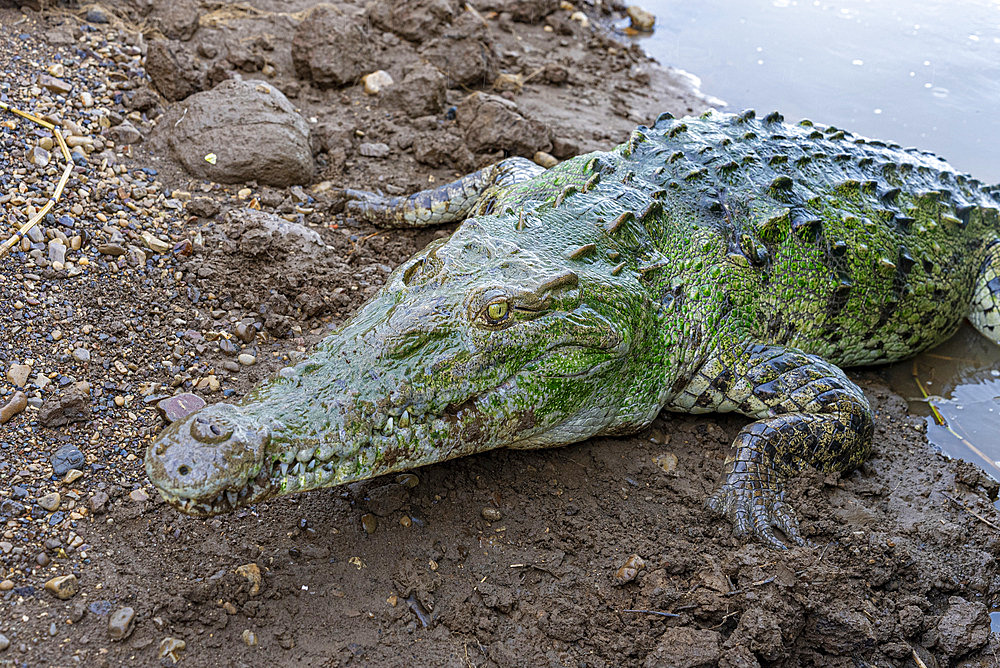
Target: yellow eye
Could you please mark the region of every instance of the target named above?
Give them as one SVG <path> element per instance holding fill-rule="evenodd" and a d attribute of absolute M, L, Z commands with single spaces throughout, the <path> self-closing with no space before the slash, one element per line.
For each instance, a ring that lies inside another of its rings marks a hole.
<path fill-rule="evenodd" d="M 495 324 L 505 319 L 509 312 L 509 307 L 507 301 L 493 302 L 487 306 L 486 313 L 488 319 Z"/>

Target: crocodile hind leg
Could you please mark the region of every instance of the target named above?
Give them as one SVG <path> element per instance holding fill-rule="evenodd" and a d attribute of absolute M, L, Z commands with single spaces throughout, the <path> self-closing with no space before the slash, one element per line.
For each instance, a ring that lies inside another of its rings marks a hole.
<path fill-rule="evenodd" d="M 722 487 L 707 501 L 710 508 L 732 520 L 737 536 L 752 536 L 776 548 L 785 548 L 773 530 L 778 527 L 793 543 L 804 545 L 793 510 L 785 502 L 781 482 L 808 465 L 830 472 L 847 470 L 861 464 L 869 455 L 873 433 L 873 415 L 864 393 L 837 367 L 816 356 L 780 346 L 751 345 L 732 353 L 717 355 L 704 364 L 688 386 L 675 397 L 669 408 L 693 412 L 736 411 L 757 419 L 742 429 L 734 441 L 734 452 L 727 460 L 727 474 Z"/>
<path fill-rule="evenodd" d="M 453 182 L 402 197 L 389 197 L 366 191 L 348 189 L 344 192 L 348 199 L 346 207 L 348 213 L 362 220 L 384 227 L 417 227 L 462 221 L 474 211 L 485 193 L 491 189 L 500 188 L 531 179 L 545 170 L 526 158 L 512 157 L 496 163 Z"/>
<path fill-rule="evenodd" d="M 994 342 L 1000 344 L 1000 241 L 994 241 L 987 251 L 986 256 L 981 265 L 977 279 L 973 298 L 968 317 L 970 321 L 979 332 Z"/>

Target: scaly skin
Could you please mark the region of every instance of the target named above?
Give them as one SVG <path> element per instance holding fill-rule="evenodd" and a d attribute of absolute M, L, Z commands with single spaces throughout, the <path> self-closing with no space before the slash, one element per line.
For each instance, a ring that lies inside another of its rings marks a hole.
<path fill-rule="evenodd" d="M 754 419 L 737 437 L 724 484 L 708 504 L 734 522 L 736 532 L 783 548 L 775 527 L 794 543 L 804 544 L 780 481 L 808 464 L 829 471 L 848 470 L 869 456 L 874 415 L 863 393 L 838 367 L 896 361 L 943 341 L 965 316 L 996 342 L 1000 222 L 993 190 L 928 154 L 855 137 L 835 129 L 785 125 L 776 113 L 760 121 L 749 113 L 679 119 L 665 115 L 612 151 L 581 156 L 544 171 L 521 159 L 509 160 L 450 185 L 397 200 L 352 191 L 351 214 L 388 225 L 430 224 L 472 216 L 446 241 L 436 241 L 394 271 L 383 289 L 304 361 L 259 388 L 236 406 L 216 403 L 166 428 L 146 453 L 147 473 L 171 503 L 191 514 L 214 514 L 283 494 L 332 486 L 500 447 L 533 448 L 567 444 L 602 434 L 626 434 L 641 430 L 664 408 L 695 413 L 737 411 Z"/>

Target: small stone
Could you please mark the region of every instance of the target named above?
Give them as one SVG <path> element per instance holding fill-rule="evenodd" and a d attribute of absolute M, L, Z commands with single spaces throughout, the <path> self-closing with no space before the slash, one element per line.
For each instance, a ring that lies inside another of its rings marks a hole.
<path fill-rule="evenodd" d="M 634 580 L 637 576 L 639 571 L 645 568 L 646 564 L 644 560 L 637 554 L 632 554 L 625 562 L 615 573 L 613 578 L 616 584 L 623 585 Z"/>
<path fill-rule="evenodd" d="M 81 478 L 84 474 L 83 471 L 74 468 L 69 470 L 66 475 L 64 479 L 64 484 L 70 484 Z"/>
<path fill-rule="evenodd" d="M 50 557 L 44 552 L 40 552 L 42 553 L 37 554 L 35 560 L 38 565 L 42 567 L 48 566 L 51 561 Z"/>
<path fill-rule="evenodd" d="M 38 146 L 36 146 L 29 150 L 27 156 L 28 163 L 38 167 L 44 167 L 49 164 L 51 157 L 50 152 Z"/>
<path fill-rule="evenodd" d="M 237 361 L 244 366 L 253 366 L 256 362 L 256 356 L 246 353 L 242 353 L 237 357 Z"/>
<path fill-rule="evenodd" d="M 60 78 L 65 75 L 65 66 L 61 63 L 54 63 L 45 69 L 51 76 Z"/>
<path fill-rule="evenodd" d="M 90 353 L 87 349 L 83 348 L 76 348 L 73 352 L 73 357 L 78 361 L 82 363 L 88 363 L 91 358 Z"/>
<path fill-rule="evenodd" d="M 252 325 L 248 325 L 245 323 L 238 323 L 235 329 L 236 337 L 244 343 L 251 343 L 254 339 L 256 335 L 256 330 Z"/>
<path fill-rule="evenodd" d="M 93 6 L 88 9 L 85 15 L 85 19 L 87 22 L 99 24 L 107 24 L 109 20 L 108 16 L 104 10 L 99 6 Z"/>
<path fill-rule="evenodd" d="M 375 95 L 394 83 L 392 77 L 386 72 L 382 70 L 377 70 L 362 77 L 362 81 L 364 85 L 364 93 L 371 95 Z"/>
<path fill-rule="evenodd" d="M 104 491 L 97 491 L 89 498 L 89 505 L 92 512 L 97 513 L 103 512 L 105 504 L 109 501 L 109 496 Z"/>
<path fill-rule="evenodd" d="M 115 243 L 108 243 L 104 244 L 100 244 L 96 247 L 99 253 L 115 257 L 123 255 L 126 253 L 126 249 L 122 245 Z"/>
<path fill-rule="evenodd" d="M 532 160 L 537 164 L 547 169 L 551 168 L 557 165 L 559 162 L 554 156 L 544 151 L 537 151 L 533 156 Z"/>
<path fill-rule="evenodd" d="M 0 652 L 4 651 L 9 647 L 10 643 L 9 639 L 3 634 L 0 634 Z"/>
<path fill-rule="evenodd" d="M 258 638 L 255 632 L 249 629 L 245 629 L 242 633 L 241 636 L 245 644 L 250 647 L 255 647 L 258 643 Z"/>
<path fill-rule="evenodd" d="M 66 246 L 59 239 L 52 239 L 48 245 L 48 256 L 50 261 L 54 263 L 64 264 L 65 260 Z"/>
<path fill-rule="evenodd" d="M 157 410 L 167 423 L 171 423 L 181 419 L 205 406 L 206 402 L 200 396 L 190 393 L 182 393 L 159 401 L 156 405 Z"/>
<path fill-rule="evenodd" d="M 49 75 L 40 75 L 38 81 L 39 85 L 53 93 L 58 94 L 67 94 L 72 90 L 72 86 L 63 79 Z"/>
<path fill-rule="evenodd" d="M 61 502 L 61 498 L 58 492 L 52 492 L 37 499 L 37 503 L 44 509 L 50 512 L 53 512 L 59 508 Z"/>
<path fill-rule="evenodd" d="M 58 341 L 62 339 L 64 335 L 60 329 L 55 329 L 49 334 L 54 341 Z M 51 253 L 51 245 L 50 247 L 50 255 Z"/>
<path fill-rule="evenodd" d="M 626 9 L 626 13 L 630 19 L 632 28 L 641 32 L 652 32 L 655 22 L 655 16 L 651 13 L 637 6 L 631 6 Z"/>
<path fill-rule="evenodd" d="M 20 391 L 16 391 L 12 397 L 7 403 L 0 407 L 0 424 L 4 424 L 25 410 L 27 406 L 27 398 L 24 392 Z"/>
<path fill-rule="evenodd" d="M 148 248 L 156 254 L 163 254 L 170 250 L 171 244 L 160 239 L 151 233 L 147 231 L 142 233 L 142 238 Z"/>
<path fill-rule="evenodd" d="M 241 200 L 245 200 L 250 198 L 253 191 L 249 188 L 242 188 L 237 191 L 237 198 Z"/>
<path fill-rule="evenodd" d="M 94 103 L 94 99 L 92 94 L 86 91 L 80 93 L 79 99 L 82 105 L 87 108 L 92 107 Z"/>
<path fill-rule="evenodd" d="M 368 513 L 361 516 L 361 523 L 364 530 L 368 535 L 375 533 L 377 526 L 377 520 L 374 514 Z"/>
<path fill-rule="evenodd" d="M 122 607 L 111 614 L 108 621 L 108 635 L 113 640 L 123 640 L 132 632 L 135 615 L 135 610 L 131 607 Z"/>
<path fill-rule="evenodd" d="M 143 502 L 149 500 L 149 495 L 144 489 L 140 488 L 130 492 L 129 497 L 132 501 L 137 502 Z"/>
<path fill-rule="evenodd" d="M 400 485 L 408 489 L 413 489 L 419 484 L 419 480 L 418 476 L 412 473 L 404 473 L 396 476 L 395 482 Z"/>
<path fill-rule="evenodd" d="M 491 506 L 489 506 L 482 508 L 481 515 L 484 520 L 491 522 L 496 522 L 502 520 L 502 514 L 499 509 Z"/>
<path fill-rule="evenodd" d="M 222 338 L 219 342 L 220 351 L 229 356 L 232 356 L 238 354 L 239 348 L 234 342 L 226 338 Z"/>
<path fill-rule="evenodd" d="M 161 660 L 167 658 L 171 659 L 173 663 L 177 663 L 180 659 L 180 652 L 186 648 L 186 641 L 179 639 L 170 637 L 166 637 L 161 642 L 159 646 L 159 655 Z"/>
<path fill-rule="evenodd" d="M 670 473 L 676 470 L 678 465 L 678 459 L 676 455 L 670 452 L 665 453 L 653 457 L 653 462 L 665 472 Z"/>
<path fill-rule="evenodd" d="M 26 383 L 32 369 L 28 364 L 12 364 L 8 370 L 6 376 L 9 382 L 18 387 L 23 387 Z"/>
<path fill-rule="evenodd" d="M 141 132 L 129 121 L 124 122 L 107 130 L 107 134 L 115 144 L 122 145 L 129 145 L 141 143 L 143 139 Z"/>
<path fill-rule="evenodd" d="M 61 476 L 66 474 L 72 469 L 78 469 L 85 465 L 85 457 L 81 450 L 76 446 L 71 444 L 67 444 L 56 450 L 50 457 L 50 462 L 53 468 L 54 475 Z"/>
<path fill-rule="evenodd" d="M 67 600 L 75 595 L 79 590 L 79 584 L 75 575 L 71 575 L 58 576 L 49 580 L 45 583 L 44 588 L 58 598 L 62 600 Z"/>
<path fill-rule="evenodd" d="M 361 155 L 366 157 L 381 158 L 387 157 L 390 152 L 389 146 L 382 142 L 374 143 L 369 143 L 368 142 L 360 144 L 359 151 Z"/>
<path fill-rule="evenodd" d="M 260 591 L 262 579 L 259 566 L 255 563 L 250 563 L 239 566 L 235 570 L 236 574 L 247 579 L 251 586 L 250 591 L 251 596 L 257 595 Z"/>
<path fill-rule="evenodd" d="M 11 579 L 6 579 L 0 582 L 0 591 L 11 591 L 14 587 L 14 583 Z"/>

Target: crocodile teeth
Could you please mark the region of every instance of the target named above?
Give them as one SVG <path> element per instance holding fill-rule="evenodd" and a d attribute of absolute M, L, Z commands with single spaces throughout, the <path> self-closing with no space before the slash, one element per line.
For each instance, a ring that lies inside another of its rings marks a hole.
<path fill-rule="evenodd" d="M 304 465 L 300 462 L 295 464 L 295 465 L 292 469 L 292 474 L 297 477 L 301 476 L 304 472 Z"/>
<path fill-rule="evenodd" d="M 226 490 L 226 497 L 231 507 L 235 507 L 237 503 L 238 497 L 237 492 L 230 490 Z"/>
<path fill-rule="evenodd" d="M 384 429 L 383 427 L 383 432 L 385 435 L 389 435 L 393 433 L 394 427 L 394 420 L 391 415 L 387 420 Z"/>
<path fill-rule="evenodd" d="M 411 417 L 409 411 L 404 410 L 399 418 L 398 422 L 398 426 L 402 428 L 406 428 L 410 426 L 410 421 Z"/>
<path fill-rule="evenodd" d="M 280 471 L 282 476 L 287 477 L 289 466 L 286 462 L 281 462 L 279 466 Z"/>

